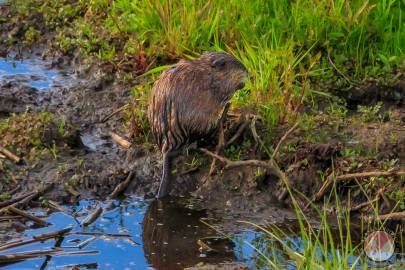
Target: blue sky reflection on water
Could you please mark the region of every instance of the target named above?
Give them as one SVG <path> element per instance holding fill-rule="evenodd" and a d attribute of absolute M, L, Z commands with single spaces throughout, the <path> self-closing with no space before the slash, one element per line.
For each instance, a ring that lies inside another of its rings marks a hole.
<path fill-rule="evenodd" d="M 31 59 L 22 61 L 0 58 L 0 79 L 8 80 L 12 78 L 18 78 L 27 85 L 36 88 L 40 90 L 45 90 L 53 85 L 53 81 L 58 77 L 58 72 L 54 70 L 45 68 L 45 62 L 37 59 Z"/>

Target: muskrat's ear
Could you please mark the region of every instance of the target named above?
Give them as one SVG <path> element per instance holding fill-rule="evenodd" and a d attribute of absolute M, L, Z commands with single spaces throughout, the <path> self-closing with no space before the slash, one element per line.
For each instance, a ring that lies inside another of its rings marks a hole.
<path fill-rule="evenodd" d="M 213 67 L 223 67 L 225 64 L 225 58 L 221 56 L 222 57 L 218 57 L 212 60 L 211 65 Z"/>

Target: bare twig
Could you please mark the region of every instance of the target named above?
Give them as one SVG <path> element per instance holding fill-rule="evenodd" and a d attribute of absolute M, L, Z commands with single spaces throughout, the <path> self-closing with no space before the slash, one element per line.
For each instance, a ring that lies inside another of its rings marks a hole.
<path fill-rule="evenodd" d="M 237 131 L 231 139 L 226 142 L 225 147 L 227 147 L 234 143 L 243 133 L 246 128 L 250 122 L 251 121 L 245 121 L 244 123 L 240 125 Z"/>
<path fill-rule="evenodd" d="M 330 52 L 328 51 L 327 57 L 328 57 L 329 62 L 334 69 L 351 85 L 355 85 L 356 84 L 352 82 L 344 73 L 339 70 L 333 62 L 330 56 Z"/>
<path fill-rule="evenodd" d="M 117 198 L 120 194 L 124 192 L 131 182 L 134 177 L 134 172 L 135 171 L 131 170 L 128 175 L 125 181 L 117 185 L 113 191 L 110 195 L 109 197 L 112 199 L 113 199 Z"/>
<path fill-rule="evenodd" d="M 26 197 L 30 197 L 32 195 L 36 193 L 37 192 L 28 192 L 28 193 L 21 195 L 15 198 L 13 198 L 3 202 L 0 202 L 0 208 L 6 207 L 10 205 L 14 204 L 26 198 Z"/>
<path fill-rule="evenodd" d="M 320 200 L 329 189 L 335 179 L 336 183 L 340 182 L 344 182 L 355 178 L 362 178 L 375 177 L 386 176 L 384 177 L 393 176 L 405 176 L 405 171 L 389 171 L 385 172 L 379 171 L 374 171 L 370 172 L 367 172 L 348 174 L 338 176 L 334 177 L 336 176 L 333 173 L 327 177 L 326 181 L 324 183 L 320 189 L 315 195 L 315 200 Z"/>
<path fill-rule="evenodd" d="M 94 222 L 102 213 L 103 211 L 102 207 L 99 205 L 98 205 L 95 210 L 82 221 L 81 225 L 83 226 L 87 226 Z"/>
<path fill-rule="evenodd" d="M 13 213 L 24 217 L 40 225 L 45 226 L 49 225 L 49 223 L 27 212 L 17 208 L 13 206 L 10 206 L 6 208 L 8 211 Z"/>
<path fill-rule="evenodd" d="M 124 148 L 128 149 L 129 148 L 131 147 L 131 143 L 127 140 L 119 135 L 113 132 L 110 132 L 110 135 L 113 140 L 118 144 Z"/>
<path fill-rule="evenodd" d="M 377 195 L 373 200 L 364 202 L 365 203 L 361 203 L 351 208 L 350 207 L 350 212 L 358 211 L 365 207 L 369 206 L 373 206 L 371 205 L 376 202 L 380 199 L 380 195 L 378 193 Z"/>
<path fill-rule="evenodd" d="M 13 204 L 13 206 L 18 207 L 24 207 L 30 203 L 31 201 L 36 199 L 47 192 L 53 188 L 54 184 L 55 183 L 51 183 L 47 184 L 36 191 L 35 192 L 35 193 L 28 196 L 20 201 Z"/>
<path fill-rule="evenodd" d="M 0 152 L 2 153 L 10 159 L 17 163 L 19 163 L 21 160 L 21 158 L 14 154 L 12 152 L 1 146 L 0 147 Z"/>
<path fill-rule="evenodd" d="M 290 135 L 297 127 L 299 123 L 300 122 L 296 122 L 283 136 L 279 141 L 271 157 L 272 160 L 275 160 L 282 145 L 285 141 Z"/>
<path fill-rule="evenodd" d="M 103 123 L 107 121 L 112 117 L 118 113 L 126 109 L 127 107 L 128 109 L 129 104 L 124 104 L 126 105 L 122 106 L 108 115 L 101 119 L 102 124 Z"/>

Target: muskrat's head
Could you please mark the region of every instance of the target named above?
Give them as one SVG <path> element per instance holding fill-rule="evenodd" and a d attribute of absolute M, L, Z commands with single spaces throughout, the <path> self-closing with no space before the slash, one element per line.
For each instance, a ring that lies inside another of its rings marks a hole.
<path fill-rule="evenodd" d="M 243 88 L 248 74 L 246 68 L 235 58 L 231 55 L 227 53 L 223 52 L 206 52 L 194 61 L 205 64 L 215 78 L 214 79 L 218 85 L 217 89 L 222 93 L 217 93 L 223 98 L 229 100 L 236 91 Z"/>

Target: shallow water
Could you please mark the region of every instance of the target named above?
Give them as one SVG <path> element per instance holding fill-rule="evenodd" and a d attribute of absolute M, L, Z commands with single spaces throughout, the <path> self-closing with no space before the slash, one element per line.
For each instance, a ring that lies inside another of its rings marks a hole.
<path fill-rule="evenodd" d="M 65 86 L 69 81 L 69 76 L 61 73 L 55 69 L 51 68 L 49 63 L 38 58 L 33 58 L 21 60 L 16 60 L 9 58 L 0 58 L 0 82 L 16 82 L 24 86 L 32 87 L 36 89 L 40 92 L 45 92 L 50 90 L 51 88 Z"/>
<path fill-rule="evenodd" d="M 251 245 L 257 248 L 268 257 L 277 261 L 287 269 L 296 269 L 282 250 L 276 243 L 260 232 L 249 230 L 230 235 L 232 241 L 223 237 L 220 233 L 205 225 L 202 220 L 211 224 L 218 224 L 222 221 L 209 212 L 192 210 L 184 204 L 172 201 L 145 201 L 136 197 L 131 197 L 121 201 L 109 201 L 100 204 L 104 210 L 102 215 L 92 224 L 85 228 L 79 225 L 99 202 L 93 201 L 81 201 L 77 206 L 65 207 L 66 213 L 58 212 L 53 213 L 45 220 L 51 223 L 49 227 L 26 230 L 23 234 L 26 239 L 45 232 L 50 232 L 70 226 L 74 227 L 71 233 L 67 235 L 57 245 L 66 251 L 97 251 L 97 254 L 86 255 L 41 257 L 2 266 L 1 269 L 68 269 L 74 265 L 78 265 L 82 269 L 182 269 L 202 263 L 216 264 L 226 262 L 243 262 L 251 269 L 268 269 L 268 265 Z M 41 243 L 36 243 L 0 252 L 0 255 L 26 251 L 50 249 L 55 247 L 55 240 L 51 239 Z M 285 237 L 284 241 L 294 250 L 299 252 L 303 250 L 304 243 L 300 237 L 293 233 Z M 73 247 L 92 237 L 96 238 L 81 249 Z M 201 249 L 201 241 L 205 242 L 212 250 Z M 84 233 L 96 233 L 101 235 L 80 235 Z M 355 261 L 357 257 L 352 257 L 350 263 Z M 107 234 L 120 234 L 113 237 Z"/>

